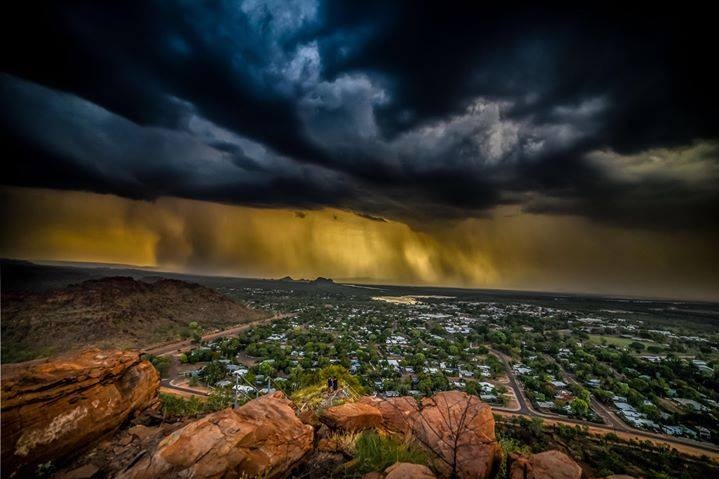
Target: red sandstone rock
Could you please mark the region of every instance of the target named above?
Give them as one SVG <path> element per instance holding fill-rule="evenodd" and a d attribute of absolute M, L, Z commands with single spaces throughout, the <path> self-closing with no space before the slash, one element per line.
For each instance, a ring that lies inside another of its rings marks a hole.
<path fill-rule="evenodd" d="M 412 426 L 412 421 L 417 415 L 419 410 L 417 401 L 412 397 L 407 396 L 394 398 L 382 398 L 366 396 L 361 398 L 360 402 L 376 407 L 380 412 L 382 417 L 381 422 L 382 427 L 391 432 L 403 434 L 411 432 Z"/>
<path fill-rule="evenodd" d="M 582 474 L 582 470 L 580 466 L 567 455 L 557 450 L 552 450 L 528 456 L 514 456 L 510 470 L 510 479 L 580 479 Z"/>
<path fill-rule="evenodd" d="M 386 475 L 384 479 L 436 479 L 436 477 L 428 467 L 424 465 L 408 463 L 396 463 L 385 470 Z"/>
<path fill-rule="evenodd" d="M 464 478 L 488 478 L 499 453 L 499 446 L 496 440 L 493 414 L 490 406 L 482 402 L 478 398 L 459 391 L 439 392 L 431 397 L 422 400 L 419 415 L 412 427 L 412 434 L 418 441 L 439 457 L 434 462 L 434 467 L 441 476 Z"/>
<path fill-rule="evenodd" d="M 150 362 L 141 361 L 137 353 L 91 349 L 77 355 L 2 366 L 2 452 L 3 474 L 9 477 L 31 474 L 37 465 L 48 461 L 62 462 L 70 458 L 101 437 L 115 430 L 131 416 L 156 404 L 160 378 Z"/>
<path fill-rule="evenodd" d="M 291 403 L 280 391 L 256 399 L 235 410 L 227 409 L 211 414 L 189 424 L 171 434 L 160 442 L 152 454 L 144 457 L 121 476 L 126 478 L 191 477 L 196 479 L 250 476 L 275 477 L 283 475 L 313 447 L 313 428 L 301 422 L 296 415 Z"/>
<path fill-rule="evenodd" d="M 333 429 L 340 429 L 348 432 L 352 432 L 379 427 L 382 420 L 382 414 L 378 408 L 362 402 L 357 402 L 353 403 L 347 403 L 329 408 L 324 413 L 321 420 Z"/>

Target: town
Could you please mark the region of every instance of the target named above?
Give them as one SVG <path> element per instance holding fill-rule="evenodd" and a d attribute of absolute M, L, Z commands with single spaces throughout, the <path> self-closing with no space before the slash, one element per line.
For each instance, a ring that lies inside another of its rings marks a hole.
<path fill-rule="evenodd" d="M 374 295 L 371 290 L 337 285 L 331 288 L 295 291 L 287 288 L 221 287 L 223 293 L 283 316 L 279 319 L 250 327 L 236 335 L 197 343 L 190 351 L 175 354 L 176 367 L 165 381 L 166 387 L 212 395 L 238 396 L 241 401 L 278 389 L 289 393 L 316 379 L 319 371 L 334 367 L 353 375 L 366 393 L 387 397 L 410 395 L 419 397 L 454 388 L 478 396 L 496 411 L 612 427 L 616 431 L 636 431 L 719 444 L 719 386 L 716 373 L 719 339 L 716 332 L 701 321 L 685 321 L 678 328 L 650 303 L 618 303 L 610 310 L 604 303 L 577 306 L 571 298 L 506 301 L 460 295 Z"/>

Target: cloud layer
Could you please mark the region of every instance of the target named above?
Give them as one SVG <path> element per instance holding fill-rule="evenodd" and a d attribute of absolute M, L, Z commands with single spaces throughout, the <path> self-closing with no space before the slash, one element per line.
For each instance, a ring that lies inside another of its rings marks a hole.
<path fill-rule="evenodd" d="M 6 32 L 17 46 L 4 56 L 0 89 L 3 150 L 11 161 L 3 167 L 5 184 L 111 193 L 129 198 L 152 199 L 168 196 L 252 206 L 307 209 L 339 208 L 370 217 L 399 220 L 421 229 L 433 221 L 485 217 L 497 207 L 513 205 L 529 213 L 570 214 L 614 225 L 654 229 L 717 230 L 719 196 L 719 133 L 715 119 L 719 78 L 708 65 L 713 37 L 708 18 L 688 10 L 654 8 L 651 13 L 624 7 L 621 13 L 585 6 L 579 11 L 512 6 L 461 8 L 445 3 L 419 7 L 412 2 L 245 1 L 235 2 L 126 2 L 117 6 L 88 2 L 11 7 L 12 28 Z M 676 25 L 691 18 L 692 31 L 678 31 Z"/>

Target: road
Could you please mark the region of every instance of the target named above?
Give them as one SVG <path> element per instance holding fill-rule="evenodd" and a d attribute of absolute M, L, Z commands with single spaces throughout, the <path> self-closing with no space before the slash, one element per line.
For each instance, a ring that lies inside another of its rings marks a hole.
<path fill-rule="evenodd" d="M 603 425 L 592 424 L 569 419 L 543 418 L 543 423 L 553 425 L 557 424 L 574 425 L 579 424 L 587 426 L 591 434 L 600 435 L 613 433 L 624 440 L 644 441 L 648 440 L 657 445 L 665 445 L 676 450 L 681 453 L 697 457 L 706 456 L 710 458 L 714 461 L 719 461 L 719 449 L 708 444 L 689 440 L 684 441 L 666 436 L 656 435 L 638 432 L 638 433 L 619 431 L 615 431 Z M 493 407 L 493 411 L 497 414 L 503 416 L 527 416 L 521 413 L 503 410 Z"/>
<path fill-rule="evenodd" d="M 594 395 L 591 395 L 590 400 L 590 407 L 602 418 L 606 425 L 610 426 L 617 431 L 629 432 L 640 431 L 631 427 L 625 423 L 612 411 L 594 397 Z M 582 386 L 581 385 L 572 374 L 569 373 L 560 366 L 562 372 L 569 382 Z"/>
<path fill-rule="evenodd" d="M 177 358 L 181 353 L 189 351 L 197 346 L 190 340 L 182 340 L 175 342 L 151 346 L 141 351 L 142 353 L 157 356 L 172 354 L 172 361 L 177 361 Z M 288 313 L 280 313 L 273 316 L 249 322 L 224 330 L 207 334 L 201 337 L 203 341 L 210 341 L 222 337 L 233 336 L 251 327 L 272 322 L 273 321 L 295 315 Z M 198 396 L 205 397 L 209 395 L 206 391 L 189 387 L 179 386 L 172 384 L 171 379 L 161 379 L 161 392 L 186 396 Z"/>
<path fill-rule="evenodd" d="M 686 438 L 681 438 L 649 432 L 633 428 L 626 424 L 604 406 L 593 398 L 592 406 L 598 405 L 596 412 L 606 421 L 606 424 L 598 424 L 557 415 L 541 413 L 533 409 L 530 401 L 526 396 L 524 390 L 517 380 L 513 372 L 507 355 L 498 350 L 490 349 L 490 352 L 501 360 L 506 368 L 510 386 L 514 388 L 519 406 L 518 411 L 500 407 L 493 407 L 494 411 L 502 415 L 539 417 L 549 424 L 557 423 L 587 426 L 594 434 L 604 434 L 613 433 L 625 439 L 648 440 L 658 444 L 664 444 L 679 451 L 698 456 L 705 455 L 719 461 L 719 446 Z"/>
<path fill-rule="evenodd" d="M 192 397 L 193 396 L 197 396 L 206 397 L 210 395 L 207 392 L 193 388 L 177 386 L 172 384 L 170 379 L 162 379 L 161 382 L 160 392 L 164 393 L 173 394 Z"/>
<path fill-rule="evenodd" d="M 248 322 L 228 329 L 207 334 L 201 337 L 203 341 L 210 341 L 221 337 L 232 336 L 251 327 L 272 322 L 273 321 L 287 317 L 293 316 L 293 314 L 287 313 L 280 313 L 270 317 Z M 197 346 L 189 339 L 162 344 L 150 346 L 141 350 L 141 353 L 157 356 L 173 353 L 179 353 L 186 352 Z"/>

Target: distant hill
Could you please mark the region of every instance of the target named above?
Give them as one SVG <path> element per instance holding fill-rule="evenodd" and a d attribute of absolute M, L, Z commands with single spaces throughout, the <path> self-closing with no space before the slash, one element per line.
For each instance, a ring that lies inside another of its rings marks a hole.
<path fill-rule="evenodd" d="M 330 286 L 336 284 L 332 279 L 323 277 L 318 277 L 314 280 L 304 279 L 294 279 L 290 276 L 286 276 L 275 281 L 286 283 L 300 283 L 313 285 L 318 286 Z"/>
<path fill-rule="evenodd" d="M 153 281 L 138 280 L 128 277 L 108 277 L 90 280 L 45 292 L 4 292 L 2 298 L 2 362 L 13 362 L 44 356 L 92 344 L 101 347 L 137 347 L 178 338 L 189 334 L 189 323 L 196 320 L 205 330 L 220 329 L 259 318 L 262 314 L 236 302 L 210 288 L 181 280 L 160 278 Z"/>

